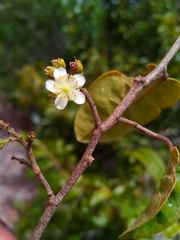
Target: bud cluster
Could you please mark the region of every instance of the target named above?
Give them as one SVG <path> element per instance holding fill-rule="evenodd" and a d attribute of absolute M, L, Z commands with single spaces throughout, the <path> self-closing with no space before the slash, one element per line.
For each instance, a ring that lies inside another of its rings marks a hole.
<path fill-rule="evenodd" d="M 66 69 L 66 64 L 63 58 L 58 58 L 51 61 L 52 66 L 47 66 L 44 70 L 46 74 L 46 76 L 52 79 L 54 78 L 54 70 L 59 68 L 62 67 Z M 75 57 L 74 56 L 75 60 L 74 62 L 69 62 L 70 70 L 71 73 L 74 74 L 82 74 L 83 76 L 83 66 L 80 60 L 79 60 Z"/>
<path fill-rule="evenodd" d="M 66 106 L 68 102 L 69 101 L 73 101 L 77 104 L 83 104 L 85 101 L 85 95 L 81 92 L 80 88 L 85 84 L 86 80 L 84 76 L 83 75 L 83 66 L 80 60 L 76 59 L 76 57 L 75 56 L 75 61 L 69 63 L 70 67 L 70 72 L 73 74 L 68 74 L 66 70 L 66 65 L 64 59 L 60 58 L 51 61 L 52 65 L 53 66 L 48 66 L 43 70 L 47 73 L 46 74 L 50 79 L 46 81 L 45 87 L 50 93 L 51 101 L 59 110 L 63 110 Z"/>

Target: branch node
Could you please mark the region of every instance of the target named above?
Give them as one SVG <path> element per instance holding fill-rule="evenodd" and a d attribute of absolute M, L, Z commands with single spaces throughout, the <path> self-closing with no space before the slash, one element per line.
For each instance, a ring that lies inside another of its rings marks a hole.
<path fill-rule="evenodd" d="M 27 149 L 30 147 L 36 136 L 36 133 L 34 131 L 30 131 L 32 132 L 27 133 L 27 140 L 26 138 L 27 145 Z"/>
<path fill-rule="evenodd" d="M 144 82 L 145 80 L 145 78 L 140 75 L 139 75 L 133 79 L 135 80 L 133 81 L 140 82 Z"/>
<path fill-rule="evenodd" d="M 0 128 L 3 129 L 8 129 L 10 125 L 9 123 L 6 123 L 1 120 L 0 121 Z"/>
<path fill-rule="evenodd" d="M 169 76 L 169 75 L 167 71 L 167 66 L 165 66 L 164 69 L 164 79 L 166 80 Z"/>
<path fill-rule="evenodd" d="M 91 156 L 90 155 L 87 159 L 89 167 L 90 165 L 91 167 L 91 165 L 95 158 L 94 158 Z"/>
<path fill-rule="evenodd" d="M 48 202 L 47 200 L 46 205 L 49 205 L 57 207 L 58 205 L 56 203 L 56 199 L 54 194 L 50 194 L 49 196 L 48 194 Z"/>
<path fill-rule="evenodd" d="M 38 175 L 40 172 L 40 167 L 39 169 L 38 165 L 34 165 L 32 168 L 33 171 L 35 175 Z"/>

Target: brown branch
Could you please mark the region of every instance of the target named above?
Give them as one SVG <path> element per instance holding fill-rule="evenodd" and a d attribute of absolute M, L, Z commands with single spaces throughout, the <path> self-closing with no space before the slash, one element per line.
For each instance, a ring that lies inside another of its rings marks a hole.
<path fill-rule="evenodd" d="M 166 77 L 167 73 L 166 71 L 167 65 L 171 59 L 180 47 L 180 36 L 173 45 L 169 51 L 158 66 L 150 73 L 145 77 L 139 76 L 134 79 L 133 85 L 125 97 L 110 116 L 102 123 L 98 120 L 96 120 L 98 115 L 96 107 L 89 96 L 87 94 L 86 98 L 92 110 L 94 118 L 96 122 L 97 127 L 93 131 L 92 137 L 89 143 L 85 152 L 77 166 L 74 170 L 72 174 L 59 192 L 55 197 L 56 204 L 48 205 L 45 209 L 43 214 L 32 235 L 30 240 L 38 240 L 41 236 L 55 211 L 56 207 L 60 204 L 64 197 L 69 191 L 83 172 L 90 166 L 93 159 L 92 154 L 102 135 L 115 125 L 118 124 L 119 120 L 122 116 L 125 111 L 132 103 L 142 90 L 152 82 L 156 79 L 162 76 Z M 86 95 L 86 90 L 84 92 Z"/>
<path fill-rule="evenodd" d="M 101 120 L 95 104 L 87 90 L 84 88 L 80 88 L 81 92 L 86 96 L 86 99 L 90 107 L 94 118 L 95 124 L 95 126 L 98 126 L 96 127 L 100 126 L 101 122 Z"/>
<path fill-rule="evenodd" d="M 15 132 L 13 128 L 10 128 L 9 123 L 6 123 L 1 120 L 0 121 L 0 129 L 7 129 L 8 133 L 14 137 L 15 139 L 16 137 L 16 141 L 17 141 L 25 148 L 27 147 L 27 143 L 22 137 L 22 136 Z"/>
<path fill-rule="evenodd" d="M 179 49 L 180 47 L 180 36 L 179 36 L 168 52 L 156 68 L 146 76 L 145 86 L 149 85 L 152 81 L 164 75 L 164 74 L 167 70 L 167 66 L 170 61 L 174 56 Z"/>
<path fill-rule="evenodd" d="M 166 55 L 156 68 L 146 76 L 145 77 L 139 76 L 134 79 L 134 83 L 125 97 L 110 116 L 103 122 L 101 126 L 104 133 L 118 123 L 120 117 L 122 117 L 122 116 L 125 111 L 132 103 L 142 90 L 151 83 L 158 78 L 162 76 L 166 76 L 167 75 L 167 71 L 166 71 L 168 63 L 179 49 L 180 47 L 180 35 L 178 38 L 170 49 Z"/>
<path fill-rule="evenodd" d="M 16 160 L 21 164 L 25 164 L 26 165 L 31 169 L 32 169 L 31 164 L 26 160 L 21 158 L 15 157 L 14 154 L 11 158 L 11 160 Z"/>
<path fill-rule="evenodd" d="M 31 163 L 31 168 L 33 172 L 38 178 L 41 182 L 45 189 L 49 198 L 50 198 L 55 195 L 54 194 L 49 184 L 43 175 L 37 163 L 35 158 L 31 147 L 27 149 L 27 153 L 26 154 L 29 159 Z"/>
<path fill-rule="evenodd" d="M 12 160 L 16 160 L 20 162 L 21 164 L 25 164 L 31 169 L 41 182 L 45 189 L 47 193 L 50 200 L 50 202 L 53 196 L 54 198 L 54 194 L 49 184 L 41 172 L 39 166 L 38 166 L 32 150 L 31 145 L 35 137 L 35 133 L 33 132 L 29 132 L 27 135 L 27 140 L 25 141 L 22 137 L 22 136 L 17 133 L 14 129 L 9 126 L 9 124 L 5 123 L 1 120 L 0 123 L 0 129 L 7 129 L 8 133 L 12 136 L 15 138 L 10 138 L 13 140 L 16 138 L 16 141 L 20 143 L 26 150 L 26 156 L 28 157 L 29 161 L 29 162 L 23 159 L 16 158 L 15 156 L 12 156 Z"/>
<path fill-rule="evenodd" d="M 37 225 L 30 239 L 31 240 L 36 240 L 40 239 L 41 236 L 48 224 L 56 209 L 54 207 L 56 204 L 56 208 L 61 202 L 76 182 L 80 176 L 91 164 L 94 159 L 92 156 L 92 154 L 101 136 L 101 132 L 99 130 L 95 129 L 94 128 L 94 133 L 92 138 L 87 147 L 86 150 L 77 166 L 74 170 L 65 184 L 59 192 L 55 197 L 55 205 L 47 205 L 40 220 Z"/>
<path fill-rule="evenodd" d="M 127 124 L 132 126 L 137 129 L 141 132 L 145 134 L 150 136 L 151 137 L 155 139 L 158 139 L 166 143 L 170 151 L 173 147 L 173 145 L 170 140 L 162 135 L 155 133 L 144 127 L 139 124 L 138 123 L 122 117 L 119 119 L 119 121 Z"/>

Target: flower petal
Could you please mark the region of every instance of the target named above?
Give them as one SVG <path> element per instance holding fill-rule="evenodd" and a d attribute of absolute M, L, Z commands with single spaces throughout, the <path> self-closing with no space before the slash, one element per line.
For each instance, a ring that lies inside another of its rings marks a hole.
<path fill-rule="evenodd" d="M 85 77 L 81 74 L 75 74 L 74 77 L 75 79 L 78 83 L 78 87 L 80 87 L 84 85 L 86 81 Z"/>
<path fill-rule="evenodd" d="M 68 102 L 68 99 L 60 96 L 58 96 L 55 100 L 55 105 L 59 110 L 63 110 L 66 106 Z"/>
<path fill-rule="evenodd" d="M 63 77 L 67 75 L 67 72 L 65 68 L 61 67 L 59 68 L 54 70 L 54 78 L 57 79 L 61 77 Z"/>
<path fill-rule="evenodd" d="M 83 104 L 85 101 L 85 95 L 81 92 L 77 90 L 74 91 L 70 94 L 68 94 L 69 98 L 75 102 L 75 103 L 79 104 Z"/>
<path fill-rule="evenodd" d="M 47 80 L 46 82 L 46 86 L 45 84 L 46 89 L 53 93 L 57 92 L 56 91 L 55 86 L 55 82 L 52 80 Z"/>

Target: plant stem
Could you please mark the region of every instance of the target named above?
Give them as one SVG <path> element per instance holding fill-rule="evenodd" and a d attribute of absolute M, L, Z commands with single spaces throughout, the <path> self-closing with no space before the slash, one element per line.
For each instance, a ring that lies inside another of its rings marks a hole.
<path fill-rule="evenodd" d="M 142 90 L 147 86 L 153 81 L 159 77 L 167 75 L 166 68 L 167 70 L 167 65 L 177 51 L 180 47 L 180 36 L 173 45 L 169 51 L 158 66 L 150 73 L 145 77 L 139 76 L 134 79 L 134 83 L 130 90 L 122 101 L 108 118 L 102 123 L 100 122 L 100 118 L 98 119 L 99 114 L 96 112 L 97 110 L 91 99 L 86 96 L 87 100 L 90 105 L 95 121 L 95 128 L 93 131 L 92 137 L 88 145 L 86 150 L 77 166 L 65 184 L 59 192 L 55 197 L 54 202 L 48 203 L 41 218 L 34 231 L 31 237 L 31 240 L 38 240 L 42 235 L 47 225 L 55 211 L 58 206 L 69 191 L 78 179 L 82 173 L 86 170 L 86 168 L 90 166 L 93 160 L 92 154 L 102 135 L 115 125 L 118 124 L 119 120 L 122 116 L 125 111 L 132 103 Z"/>
<path fill-rule="evenodd" d="M 147 135 L 148 135 L 153 138 L 158 139 L 166 143 L 170 151 L 173 147 L 173 145 L 170 140 L 165 137 L 162 135 L 155 133 L 135 122 L 125 118 L 121 117 L 119 120 L 119 121 L 130 125 L 137 129 L 143 133 Z"/>

